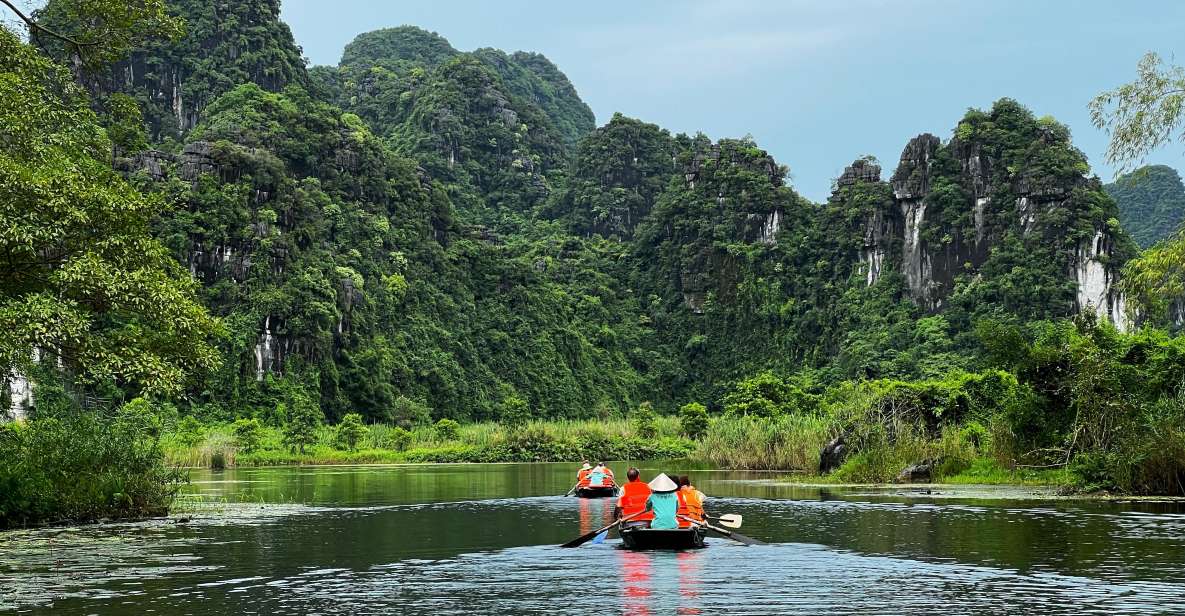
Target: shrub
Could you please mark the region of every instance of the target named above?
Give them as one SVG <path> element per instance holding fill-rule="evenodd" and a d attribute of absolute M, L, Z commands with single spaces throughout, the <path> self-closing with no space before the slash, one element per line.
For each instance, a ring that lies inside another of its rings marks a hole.
<path fill-rule="evenodd" d="M 502 423 L 508 426 L 518 427 L 526 424 L 531 418 L 531 411 L 528 403 L 523 399 L 516 395 L 512 395 L 505 399 L 501 406 L 500 416 Z"/>
<path fill-rule="evenodd" d="M 427 425 L 431 420 L 431 409 L 424 402 L 399 395 L 394 401 L 389 414 L 390 421 L 396 425 L 408 430 L 421 425 Z"/>
<path fill-rule="evenodd" d="M 365 434 L 367 430 L 366 426 L 362 423 L 362 419 L 360 415 L 356 413 L 347 413 L 342 419 L 336 428 L 335 435 L 335 443 L 339 448 L 354 451 L 357 447 L 358 443 Z"/>
<path fill-rule="evenodd" d="M 145 425 L 137 403 L 127 412 L 121 410 L 112 421 L 97 413 L 79 411 L 50 418 L 34 418 L 24 424 L 0 426 L 0 502 L 0 529 L 48 522 L 91 521 L 106 517 L 138 517 L 165 514 L 184 475 L 165 466 L 158 439 Z"/>
<path fill-rule="evenodd" d="M 680 426 L 684 435 L 693 440 L 698 440 L 708 431 L 709 421 L 707 410 L 705 406 L 696 402 L 692 402 L 681 407 L 680 412 Z"/>
<path fill-rule="evenodd" d="M 258 449 L 262 438 L 262 432 L 263 428 L 261 422 L 257 419 L 252 418 L 248 419 L 242 418 L 235 421 L 232 427 L 236 445 L 239 450 L 249 453 Z"/>
<path fill-rule="evenodd" d="M 442 418 L 435 424 L 434 428 L 437 438 L 442 441 L 451 441 L 458 439 L 460 425 L 454 420 L 446 418 Z"/>
<path fill-rule="evenodd" d="M 117 421 L 126 429 L 131 431 L 138 437 L 158 438 L 162 430 L 162 423 L 152 404 L 143 398 L 137 397 L 121 406 L 117 413 Z"/>
<path fill-rule="evenodd" d="M 410 445 L 412 441 L 412 433 L 404 428 L 396 426 L 390 432 L 389 437 L 389 441 L 392 449 L 399 451 L 405 451 Z"/>
<path fill-rule="evenodd" d="M 184 416 L 177 424 L 175 431 L 174 437 L 177 442 L 184 447 L 189 448 L 193 448 L 205 438 L 205 429 L 201 422 L 192 416 Z"/>
<path fill-rule="evenodd" d="M 640 404 L 632 419 L 633 425 L 633 429 L 636 435 L 644 439 L 654 439 L 657 435 L 657 416 L 650 401 L 645 401 Z"/>
<path fill-rule="evenodd" d="M 808 390 L 812 385 L 807 377 L 797 377 L 790 380 L 785 380 L 768 371 L 737 383 L 732 391 L 725 396 L 723 401 L 725 413 L 729 415 L 771 417 L 776 417 L 784 414 L 808 412 L 814 411 L 818 404 L 818 396 L 810 394 Z"/>

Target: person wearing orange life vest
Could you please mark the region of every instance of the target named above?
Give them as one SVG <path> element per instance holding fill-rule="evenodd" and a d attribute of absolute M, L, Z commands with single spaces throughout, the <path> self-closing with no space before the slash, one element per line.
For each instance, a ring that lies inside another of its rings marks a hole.
<path fill-rule="evenodd" d="M 590 483 L 590 475 L 592 471 L 592 467 L 587 460 L 583 461 L 581 469 L 577 472 L 577 482 L 579 488 L 588 487 Z"/>
<path fill-rule="evenodd" d="M 680 528 L 687 528 L 692 526 L 694 522 L 704 523 L 705 519 L 705 514 L 703 506 L 705 495 L 691 485 L 688 475 L 683 475 L 678 478 L 679 490 L 677 491 L 678 503 L 677 513 Z"/>
<path fill-rule="evenodd" d="M 599 462 L 592 469 L 588 477 L 589 487 L 599 488 L 601 487 L 610 488 L 615 486 L 614 478 L 611 470 L 606 467 L 603 462 Z"/>
<path fill-rule="evenodd" d="M 640 480 L 640 473 L 638 469 L 632 467 L 627 470 L 627 482 L 623 484 L 621 494 L 617 502 L 615 517 L 624 518 L 637 515 L 624 523 L 624 527 L 639 526 L 648 526 L 655 515 L 651 512 L 646 512 L 646 504 L 651 492 L 649 485 Z"/>

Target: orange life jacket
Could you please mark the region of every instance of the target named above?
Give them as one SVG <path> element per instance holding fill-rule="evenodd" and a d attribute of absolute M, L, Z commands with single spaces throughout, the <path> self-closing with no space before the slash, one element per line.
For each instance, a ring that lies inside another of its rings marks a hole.
<path fill-rule="evenodd" d="M 691 523 L 681 518 L 685 517 L 701 522 L 704 520 L 704 511 L 703 507 L 702 494 L 692 486 L 683 486 L 677 491 L 678 503 L 677 515 L 680 527 L 690 527 Z"/>
<path fill-rule="evenodd" d="M 590 483 L 590 479 L 591 469 L 582 469 L 577 473 L 578 485 L 581 487 L 588 487 Z"/>
<path fill-rule="evenodd" d="M 622 487 L 622 493 L 617 502 L 623 517 L 627 517 L 645 511 L 646 503 L 651 491 L 649 485 L 639 480 L 626 482 Z M 655 517 L 653 512 L 646 512 L 636 517 L 631 521 L 642 521 L 651 520 Z"/>

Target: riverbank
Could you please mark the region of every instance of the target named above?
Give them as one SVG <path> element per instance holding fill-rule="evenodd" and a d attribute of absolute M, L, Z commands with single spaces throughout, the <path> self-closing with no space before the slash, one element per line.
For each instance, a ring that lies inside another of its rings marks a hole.
<path fill-rule="evenodd" d="M 382 424 L 366 426 L 358 433 L 355 448 L 344 447 L 337 427 L 320 426 L 305 451 L 285 445 L 283 429 L 256 424 L 245 433 L 241 425 L 222 423 L 203 426 L 187 436 L 175 430 L 165 434 L 161 442 L 168 462 L 175 466 L 200 468 L 441 463 L 579 462 L 583 460 L 677 460 L 688 469 L 746 470 L 787 473 L 784 480 L 805 485 L 894 485 L 902 468 L 926 458 L 942 460 L 932 466 L 930 480 L 943 484 L 972 485 L 1052 486 L 1070 492 L 1076 479 L 1065 468 L 1041 469 L 1009 468 L 974 447 L 936 440 L 910 442 L 910 446 L 883 447 L 869 454 L 852 456 L 832 473 L 819 474 L 819 450 L 831 437 L 825 421 L 802 417 L 779 420 L 752 418 L 714 418 L 698 441 L 685 436 L 676 417 L 656 417 L 650 437 L 639 436 L 637 426 L 623 420 L 534 422 L 512 427 L 491 423 L 426 425 L 407 430 Z"/>
<path fill-rule="evenodd" d="M 409 428 L 380 424 L 362 426 L 352 448 L 342 437 L 340 426 L 318 426 L 303 449 L 286 444 L 283 428 L 259 424 L 243 429 L 243 424 L 215 423 L 170 431 L 161 439 L 166 459 L 170 465 L 186 467 L 210 467 L 351 464 L 544 462 L 578 462 L 582 460 L 689 458 L 695 450 L 695 442 L 680 435 L 679 420 L 669 417 L 657 417 L 646 437 L 637 433 L 636 427 L 624 420 L 532 421 L 515 426 L 487 423 L 457 424 L 449 421 Z"/>

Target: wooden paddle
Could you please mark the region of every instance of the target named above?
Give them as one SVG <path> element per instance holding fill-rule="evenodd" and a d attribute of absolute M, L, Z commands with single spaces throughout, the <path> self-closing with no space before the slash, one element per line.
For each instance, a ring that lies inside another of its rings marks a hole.
<path fill-rule="evenodd" d="M 576 491 L 580 484 L 578 481 L 572 488 L 563 495 L 565 497 L 571 496 Z"/>
<path fill-rule="evenodd" d="M 599 529 L 592 531 L 581 536 L 560 546 L 562 548 L 575 548 L 585 543 L 602 533 L 608 531 L 624 522 L 644 513 L 643 511 L 639 513 L 619 519 L 611 524 Z"/>
<path fill-rule="evenodd" d="M 706 522 L 699 522 L 686 517 L 679 516 L 684 520 L 705 528 L 722 536 L 737 541 L 746 545 L 766 545 L 766 543 L 749 537 L 736 532 L 729 531 L 713 526 Z"/>
<path fill-rule="evenodd" d="M 706 519 L 713 521 L 724 527 L 736 529 L 741 527 L 743 519 L 742 515 L 738 514 L 724 514 L 718 517 L 705 516 Z"/>

